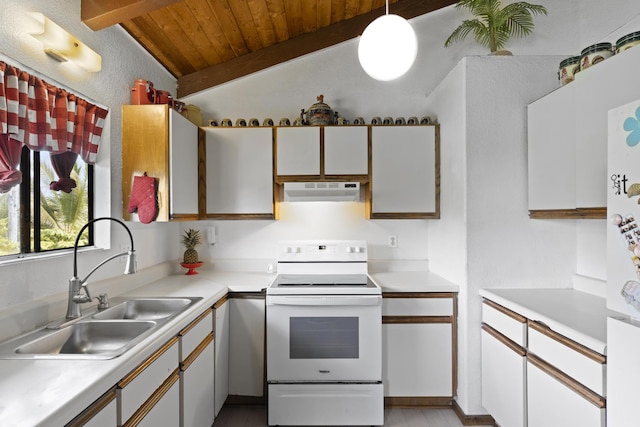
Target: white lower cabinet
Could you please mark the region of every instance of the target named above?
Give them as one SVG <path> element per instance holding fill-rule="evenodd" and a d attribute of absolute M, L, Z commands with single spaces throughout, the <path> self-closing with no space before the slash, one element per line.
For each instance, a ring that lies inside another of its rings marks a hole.
<path fill-rule="evenodd" d="M 265 340 L 265 300 L 263 295 L 240 295 L 232 297 L 229 301 L 229 313 L 230 333 L 228 351 L 233 357 L 229 359 L 229 395 L 260 397 L 264 396 L 265 374 L 264 356 Z"/>
<path fill-rule="evenodd" d="M 181 373 L 182 401 L 182 414 L 183 422 L 182 426 L 187 427 L 211 427 L 215 418 L 214 407 L 214 343 L 213 334 L 209 334 L 202 344 L 184 364 Z"/>
<path fill-rule="evenodd" d="M 133 417 L 122 427 L 132 427 L 136 426 L 141 427 L 176 426 L 180 426 L 179 379 L 177 370 L 163 385 L 160 389 L 158 389 L 147 403 L 148 405 L 143 406 L 141 409 L 144 413 L 143 418 L 139 419 Z"/>
<path fill-rule="evenodd" d="M 526 427 L 526 359 L 524 349 L 508 345 L 505 341 L 504 336 L 484 325 L 481 334 L 482 356 L 482 405 L 493 417 L 500 426 L 519 427 Z"/>
<path fill-rule="evenodd" d="M 526 397 L 526 318 L 490 301 L 484 300 L 482 308 L 481 354 L 482 358 L 482 404 L 500 426 L 519 427 L 525 427 L 527 406 Z"/>
<path fill-rule="evenodd" d="M 178 379 L 179 352 L 178 337 L 174 337 L 137 368 L 118 383 L 118 396 L 120 419 L 120 424 L 128 427 L 137 425 L 148 413 L 153 407 L 154 402 L 157 403 L 157 392 L 162 386 L 166 385 L 166 381 L 170 378 Z M 175 405 L 177 416 L 177 420 L 179 424 L 179 392 L 175 400 Z"/>
<path fill-rule="evenodd" d="M 447 404 L 454 394 L 455 363 L 456 357 L 454 352 L 455 320 L 455 293 L 385 293 L 383 297 L 383 318 L 382 333 L 384 394 L 388 405 L 419 404 Z"/>
<path fill-rule="evenodd" d="M 214 351 L 213 314 L 211 308 L 203 313 L 195 320 L 180 332 L 181 353 L 180 374 L 181 404 L 181 416 L 182 420 L 181 427 L 210 427 L 214 419 L 214 385 L 215 381 L 214 368 Z"/>
<path fill-rule="evenodd" d="M 226 296 L 214 304 L 215 322 L 215 330 L 214 363 L 216 375 L 215 374 L 214 401 L 215 415 L 217 416 L 225 402 L 229 394 L 229 345 L 230 337 L 229 314 L 229 304 Z"/>
<path fill-rule="evenodd" d="M 604 427 L 606 423 L 605 409 L 589 401 L 570 386 L 562 382 L 529 360 L 527 380 L 528 427 L 565 427 L 569 426 L 592 427 Z"/>
<path fill-rule="evenodd" d="M 540 322 L 529 319 L 489 300 L 484 300 L 482 318 L 482 405 L 501 427 L 605 427 L 606 417 L 605 383 L 606 361 L 605 356 L 562 335 Z"/>

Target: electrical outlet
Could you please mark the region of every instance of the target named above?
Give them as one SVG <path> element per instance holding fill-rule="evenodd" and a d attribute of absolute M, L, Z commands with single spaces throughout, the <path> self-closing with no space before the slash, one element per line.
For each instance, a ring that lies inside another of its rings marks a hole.
<path fill-rule="evenodd" d="M 388 238 L 388 246 L 393 248 L 397 247 L 398 242 L 397 241 L 397 235 L 389 235 Z"/>

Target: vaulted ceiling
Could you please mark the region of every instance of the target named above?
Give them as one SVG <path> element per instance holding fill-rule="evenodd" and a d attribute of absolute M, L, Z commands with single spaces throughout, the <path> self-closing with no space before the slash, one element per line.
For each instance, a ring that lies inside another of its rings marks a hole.
<path fill-rule="evenodd" d="M 81 0 L 81 18 L 94 32 L 119 23 L 137 42 L 160 62 L 178 81 L 178 97 L 182 97 L 359 36 L 369 23 L 385 12 L 385 0 L 111 0 Z M 455 0 L 389 0 L 390 12 L 408 19 L 454 4 Z"/>

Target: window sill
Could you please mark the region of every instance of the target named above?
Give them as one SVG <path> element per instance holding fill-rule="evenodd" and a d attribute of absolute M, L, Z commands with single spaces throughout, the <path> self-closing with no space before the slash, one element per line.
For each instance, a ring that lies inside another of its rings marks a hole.
<path fill-rule="evenodd" d="M 4 266 L 36 261 L 54 259 L 65 257 L 73 255 L 73 249 L 66 249 L 57 251 L 23 254 L 9 255 L 5 256 L 0 259 L 0 266 Z M 103 251 L 106 249 L 93 246 L 89 247 L 84 247 L 76 249 L 78 253 L 87 253 L 92 252 Z"/>

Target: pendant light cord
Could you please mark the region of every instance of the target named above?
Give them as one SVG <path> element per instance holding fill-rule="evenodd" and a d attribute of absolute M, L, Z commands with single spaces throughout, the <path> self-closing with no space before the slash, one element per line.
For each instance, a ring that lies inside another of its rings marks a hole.
<path fill-rule="evenodd" d="M 389 15 L 389 0 L 386 0 L 386 15 Z"/>

